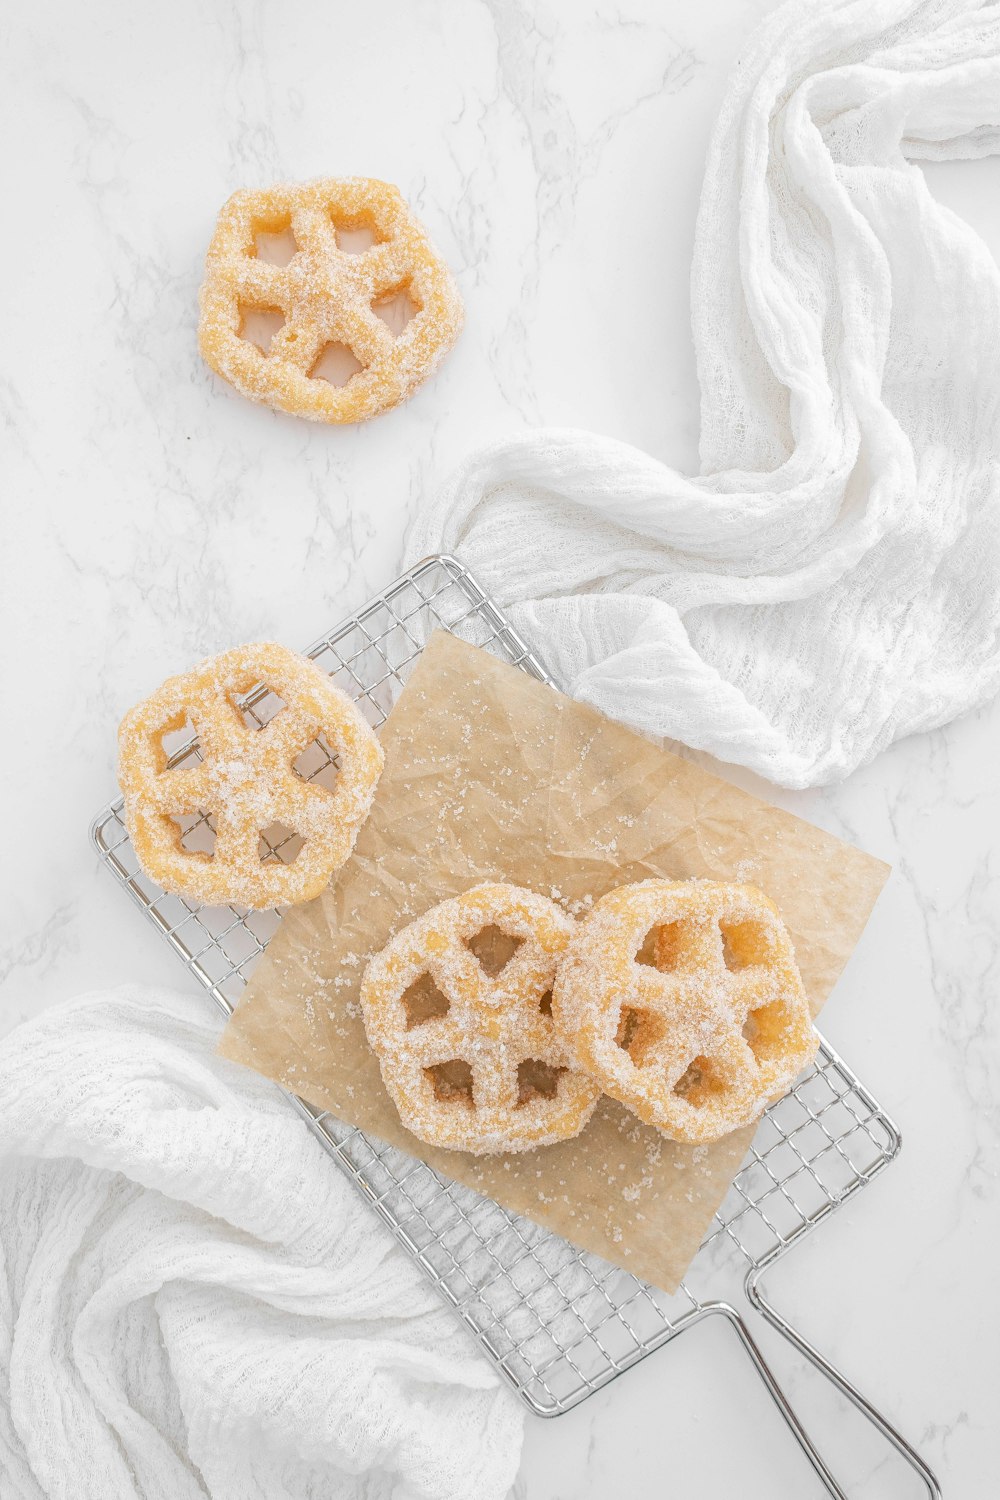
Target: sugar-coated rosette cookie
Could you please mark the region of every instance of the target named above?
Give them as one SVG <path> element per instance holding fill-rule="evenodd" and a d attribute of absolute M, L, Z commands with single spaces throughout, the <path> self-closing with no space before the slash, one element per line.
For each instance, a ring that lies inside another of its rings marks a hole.
<path fill-rule="evenodd" d="M 784 1093 L 815 1055 L 818 1042 L 789 936 L 773 903 L 755 887 L 706 881 L 676 882 L 654 879 L 618 888 L 601 899 L 577 929 L 560 964 L 553 995 L 553 1017 L 569 1048 L 602 1089 L 673 1140 L 691 1143 L 711 1142 L 755 1120 L 772 1100 Z"/>
<path fill-rule="evenodd" d="M 206 362 L 246 397 L 298 416 L 331 423 L 352 423 L 371 418 L 405 400 L 432 373 L 458 337 L 464 316 L 455 280 L 396 187 L 374 179 L 348 177 L 235 192 L 222 208 L 206 259 L 205 279 L 200 292 L 199 346 Z M 278 245 L 282 253 L 269 260 L 263 252 Z"/>
<path fill-rule="evenodd" d="M 383 764 L 382 746 L 357 707 L 314 662 L 276 643 L 259 643 L 230 650 L 172 679 L 126 714 L 119 729 L 119 780 L 123 794 L 125 820 L 139 864 L 163 889 L 196 902 L 261 908 L 307 901 L 318 895 L 349 855 L 369 810 Z M 164 741 L 188 727 L 198 748 L 172 768 Z M 280 706 L 262 727 L 245 705 L 248 694 L 253 702 L 266 695 Z M 317 763 L 336 768 L 335 784 L 328 786 L 310 774 L 308 759 L 317 750 Z M 206 847 L 192 847 L 192 826 L 209 835 Z"/>
<path fill-rule="evenodd" d="M 427 1144 L 478 1154 L 518 1152 L 576 1136 L 589 1120 L 601 1091 L 574 1063 L 571 1052 L 554 1028 L 550 1006 L 556 967 L 572 936 L 574 923 L 555 902 L 532 891 L 505 884 L 484 884 L 439 904 L 398 932 L 368 965 L 360 992 L 364 1023 L 387 1089 L 406 1128 Z"/>

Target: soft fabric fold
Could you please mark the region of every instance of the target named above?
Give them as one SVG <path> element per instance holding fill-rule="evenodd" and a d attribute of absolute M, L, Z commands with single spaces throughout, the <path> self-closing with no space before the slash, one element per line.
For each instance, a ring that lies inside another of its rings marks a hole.
<path fill-rule="evenodd" d="M 701 397 L 700 474 L 691 478 L 620 442 L 572 429 L 531 431 L 472 456 L 436 502 L 418 513 L 408 539 L 408 560 L 438 551 L 456 552 L 512 617 L 567 691 L 647 732 L 674 738 L 793 787 L 840 779 L 901 736 L 939 726 L 996 692 L 1000 675 L 1000 273 L 977 233 L 934 199 L 916 161 L 980 156 L 997 149 L 1000 126 L 1000 7 L 959 0 L 850 0 L 820 5 L 791 0 L 758 28 L 731 80 L 710 145 L 696 231 L 690 300 Z"/>
<path fill-rule="evenodd" d="M 517 1473 L 522 1427 L 520 1408 L 427 1280 L 348 1183 L 276 1086 L 213 1054 L 219 1027 L 207 998 L 131 988 L 58 1005 L 0 1043 L 0 1491 L 7 1500 L 184 1500 L 310 1500 L 320 1495 L 408 1500 L 501 1500 Z"/>

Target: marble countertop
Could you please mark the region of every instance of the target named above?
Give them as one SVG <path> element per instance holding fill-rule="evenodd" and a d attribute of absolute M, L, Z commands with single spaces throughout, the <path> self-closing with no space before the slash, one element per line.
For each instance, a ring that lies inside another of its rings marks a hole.
<path fill-rule="evenodd" d="M 6 68 L 5 202 L 16 207 L 1 248 L 8 294 L 1 389 L 7 461 L 2 608 L 9 648 L 2 654 L 7 853 L 1 869 L 0 1033 L 61 997 L 130 979 L 185 983 L 175 960 L 100 869 L 87 842 L 87 821 L 113 790 L 114 729 L 121 712 L 168 673 L 234 642 L 267 636 L 304 644 L 395 575 L 407 520 L 472 447 L 538 422 L 592 426 L 695 469 L 698 403 L 688 329 L 688 270 L 705 145 L 729 69 L 764 0 L 711 0 L 692 8 L 650 0 L 359 4 L 134 6 L 123 0 L 44 0 L 11 16 Z M 891 862 L 895 870 L 854 960 L 825 1011 L 825 1030 L 903 1128 L 902 1157 L 773 1275 L 775 1299 L 920 1447 L 952 1497 L 985 1495 L 998 1469 L 997 1118 L 1000 1078 L 996 747 L 1000 715 L 996 705 L 932 735 L 902 743 L 837 788 L 788 795 L 734 772 L 725 773 Z M 467 310 L 467 329 L 436 379 L 401 410 L 357 430 L 314 426 L 249 405 L 206 371 L 195 350 L 196 293 L 215 210 L 235 187 L 323 174 L 371 174 L 399 183 L 458 275 Z M 609 1494 L 798 1497 L 822 1493 L 724 1326 L 693 1330 L 558 1423 L 528 1421 L 519 1500 L 596 1500 Z M 853 1496 L 915 1496 L 919 1490 L 766 1334 L 762 1340 Z M 1000 251 L 996 162 L 927 169 L 932 188 Z"/>

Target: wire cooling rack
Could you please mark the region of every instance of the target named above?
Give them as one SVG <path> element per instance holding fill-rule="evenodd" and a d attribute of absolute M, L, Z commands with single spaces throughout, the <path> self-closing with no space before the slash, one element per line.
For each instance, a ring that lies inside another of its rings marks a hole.
<path fill-rule="evenodd" d="M 762 1119 L 751 1149 L 677 1294 L 668 1295 L 438 1174 L 426 1165 L 295 1098 L 294 1102 L 334 1158 L 476 1336 L 484 1350 L 532 1411 L 545 1417 L 564 1413 L 705 1316 L 722 1314 L 732 1322 L 770 1393 L 830 1495 L 845 1496 L 785 1398 L 742 1317 L 718 1292 L 727 1263 L 743 1267 L 745 1292 L 753 1305 L 856 1404 L 920 1475 L 932 1496 L 940 1493 L 926 1466 L 862 1395 L 769 1305 L 760 1286 L 761 1272 L 885 1169 L 900 1147 L 895 1125 L 847 1065 L 824 1040 L 815 1064 Z M 307 652 L 354 699 L 375 728 L 382 724 L 433 629 L 446 628 L 549 683 L 551 679 L 523 640 L 457 559 L 437 556 L 423 561 Z M 228 1015 L 280 920 L 279 913 L 201 907 L 163 892 L 139 870 L 117 800 L 96 817 L 91 832 L 102 859 L 200 983 Z M 260 690 L 246 699 L 242 708 L 258 725 L 268 718 L 268 694 Z M 177 748 L 171 766 L 198 759 L 196 744 Z M 192 820 L 184 839 L 194 848 L 203 834 L 202 820 Z M 285 843 L 262 843 L 266 859 L 281 859 Z M 325 753 L 308 773 L 321 778 L 332 765 Z"/>

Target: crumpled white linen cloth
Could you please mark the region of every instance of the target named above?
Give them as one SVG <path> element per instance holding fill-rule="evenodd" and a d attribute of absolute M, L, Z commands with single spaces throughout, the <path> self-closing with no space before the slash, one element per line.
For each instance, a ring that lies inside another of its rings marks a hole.
<path fill-rule="evenodd" d="M 366 1206 L 275 1086 L 212 1053 L 220 1024 L 205 997 L 131 988 L 58 1005 L 0 1042 L 0 1497 L 9 1500 L 342 1500 L 501 1500 L 519 1466 L 522 1409 L 425 1278 Z"/>
<path fill-rule="evenodd" d="M 976 232 L 934 200 L 915 161 L 996 153 L 1000 120 L 1000 7 L 959 0 L 792 0 L 761 24 L 734 74 L 711 142 L 697 224 L 691 299 L 701 398 L 700 476 L 689 478 L 625 444 L 575 430 L 537 430 L 474 455 L 435 503 L 418 515 L 406 542 L 409 560 L 440 550 L 456 552 L 503 606 L 567 691 L 650 733 L 674 738 L 793 787 L 840 779 L 902 735 L 938 726 L 995 692 L 1000 684 L 1000 275 Z"/>

